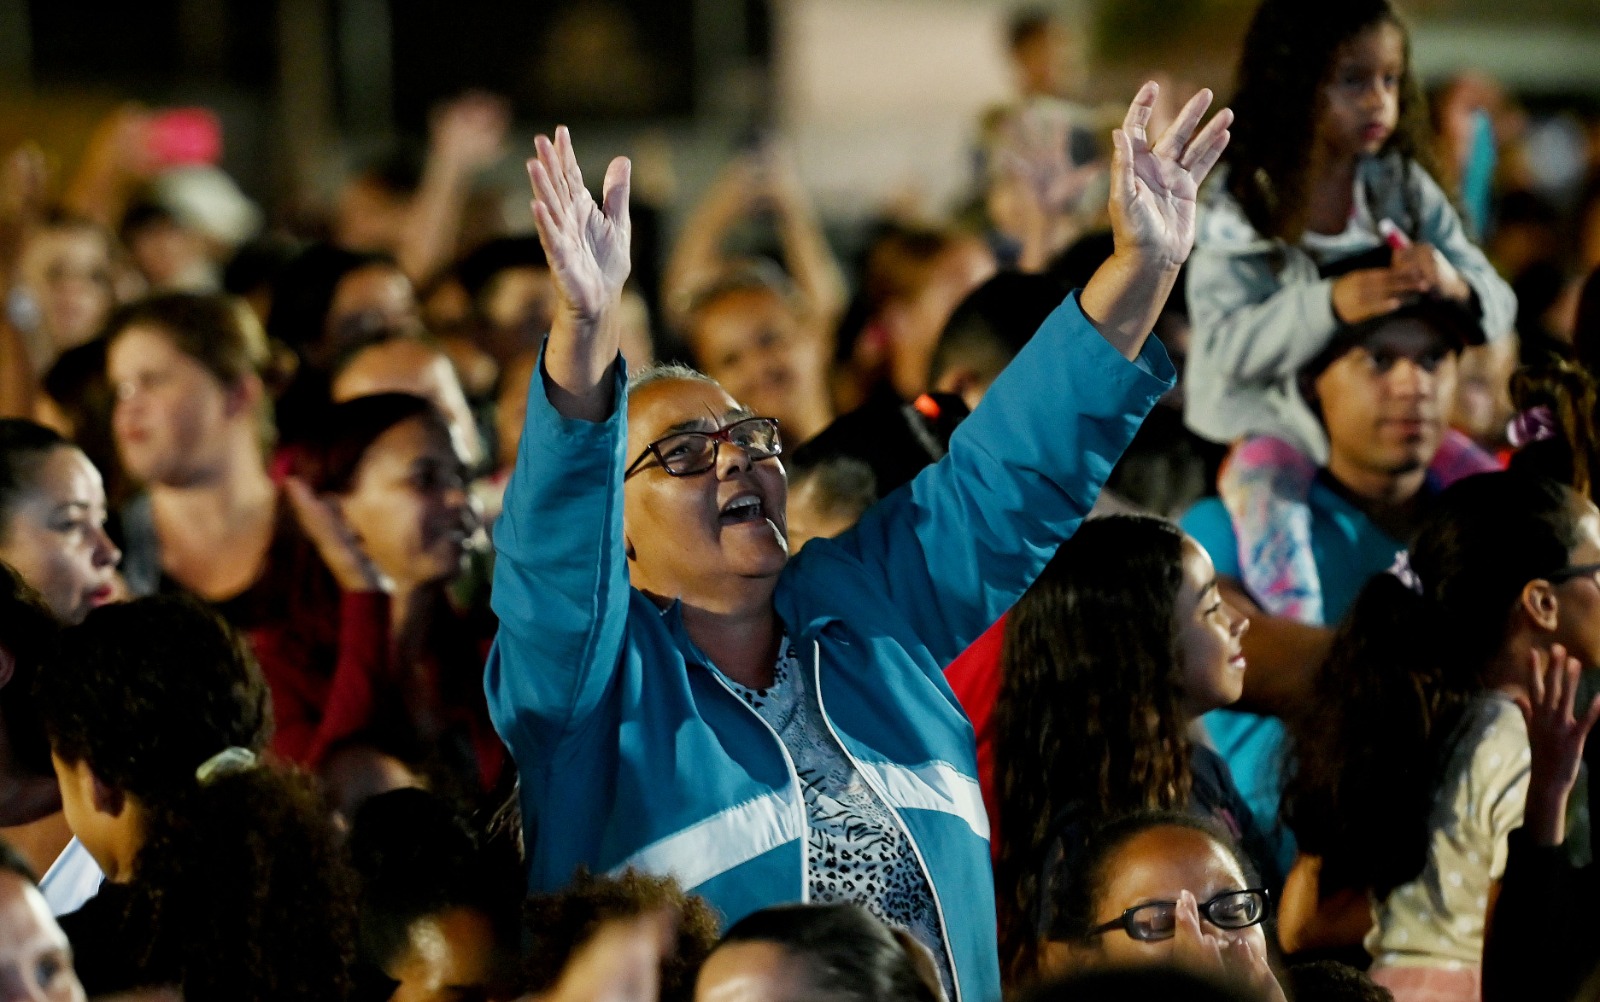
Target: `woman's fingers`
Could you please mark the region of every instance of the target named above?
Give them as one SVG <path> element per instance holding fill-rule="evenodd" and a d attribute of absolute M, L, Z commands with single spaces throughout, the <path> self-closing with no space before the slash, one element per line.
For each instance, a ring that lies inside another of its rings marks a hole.
<path fill-rule="evenodd" d="M 1580 733 L 1586 735 L 1591 731 L 1600 720 L 1600 695 L 1597 695 L 1592 701 L 1582 721 L 1579 722 Z"/>
<path fill-rule="evenodd" d="M 1562 703 L 1564 684 L 1564 675 L 1561 662 L 1553 653 L 1547 667 L 1545 686 L 1546 692 L 1546 713 L 1558 713 Z"/>
<path fill-rule="evenodd" d="M 1168 160 L 1178 160 L 1190 142 L 1213 99 L 1213 94 L 1209 89 L 1203 88 L 1188 100 L 1175 118 L 1152 148 L 1157 155 Z"/>
<path fill-rule="evenodd" d="M 543 205 L 553 220 L 558 216 L 563 201 L 545 163 L 540 160 L 531 160 L 528 165 L 530 180 L 538 203 Z"/>
<path fill-rule="evenodd" d="M 559 157 L 558 165 L 568 198 L 574 201 L 579 200 L 586 191 L 580 170 L 577 163 L 570 136 L 570 131 L 565 125 L 556 127 L 555 148 Z"/>
<path fill-rule="evenodd" d="M 1125 208 L 1132 205 L 1137 198 L 1136 177 L 1134 166 L 1134 152 L 1131 138 L 1125 128 L 1113 131 L 1112 188 L 1112 201 Z"/>
<path fill-rule="evenodd" d="M 604 216 L 623 233 L 631 233 L 631 219 L 629 211 L 629 199 L 631 188 L 631 162 L 626 156 L 613 158 L 608 167 L 604 178 L 602 191 Z"/>
<path fill-rule="evenodd" d="M 550 204 L 557 205 L 567 200 L 564 186 L 559 177 L 558 158 L 552 142 L 548 136 L 541 134 L 534 137 L 535 157 L 549 181 L 552 194 Z"/>
<path fill-rule="evenodd" d="M 1130 105 L 1121 128 L 1130 138 L 1140 145 L 1148 145 L 1146 129 L 1151 117 L 1160 88 L 1153 80 L 1144 84 Z"/>
<path fill-rule="evenodd" d="M 1231 136 L 1228 130 L 1234 120 L 1231 109 L 1224 108 L 1215 115 L 1189 144 L 1180 158 L 1180 165 L 1189 171 L 1197 186 L 1202 183 L 1225 151 Z"/>

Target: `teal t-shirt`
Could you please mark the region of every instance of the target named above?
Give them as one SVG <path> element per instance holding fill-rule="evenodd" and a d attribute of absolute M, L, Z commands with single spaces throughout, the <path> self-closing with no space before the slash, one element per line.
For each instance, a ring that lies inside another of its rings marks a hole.
<path fill-rule="evenodd" d="M 1388 570 L 1404 547 L 1318 478 L 1308 495 L 1312 514 L 1312 547 L 1330 626 L 1343 617 L 1370 576 Z M 1281 790 L 1281 761 L 1285 730 L 1278 719 L 1239 711 L 1219 710 L 1204 715 L 1204 724 L 1219 753 L 1224 758 L 1243 797 L 1277 853 L 1285 873 L 1292 865 L 1295 853 L 1293 836 L 1277 821 Z M 1197 503 L 1181 518 L 1181 527 L 1210 553 L 1219 576 L 1241 582 L 1237 539 L 1231 519 L 1219 498 L 1208 498 Z"/>

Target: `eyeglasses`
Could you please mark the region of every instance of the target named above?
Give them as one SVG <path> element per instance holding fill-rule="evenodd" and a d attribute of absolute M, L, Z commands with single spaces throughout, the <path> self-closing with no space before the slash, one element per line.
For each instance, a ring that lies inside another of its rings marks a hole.
<path fill-rule="evenodd" d="M 1086 936 L 1093 937 L 1121 927 L 1131 939 L 1145 942 L 1162 941 L 1175 936 L 1177 903 L 1173 901 L 1154 901 L 1129 909 L 1116 919 L 1089 930 Z M 1198 905 L 1198 912 L 1214 926 L 1225 929 L 1242 929 L 1258 924 L 1266 918 L 1269 897 L 1268 890 L 1258 888 L 1226 892 Z"/>
<path fill-rule="evenodd" d="M 768 417 L 753 417 L 740 420 L 712 432 L 682 432 L 667 436 L 649 444 L 625 471 L 625 478 L 630 476 L 652 455 L 668 474 L 675 477 L 689 476 L 705 472 L 716 464 L 720 443 L 727 442 L 738 447 L 754 462 L 774 457 L 783 452 L 777 419 Z"/>
<path fill-rule="evenodd" d="M 1593 578 L 1596 574 L 1600 574 L 1600 563 L 1590 563 L 1592 564 L 1573 565 L 1554 572 L 1546 576 L 1551 583 L 1557 584 L 1583 577 L 1589 577 Z M 1600 584 L 1599 579 L 1596 584 Z"/>

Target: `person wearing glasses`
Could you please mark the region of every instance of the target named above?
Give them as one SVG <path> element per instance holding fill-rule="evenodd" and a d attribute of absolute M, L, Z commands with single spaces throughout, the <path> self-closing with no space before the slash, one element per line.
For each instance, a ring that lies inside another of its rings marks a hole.
<path fill-rule="evenodd" d="M 1373 959 L 1372 977 L 1400 1000 L 1478 999 L 1485 929 L 1498 924 L 1494 915 L 1498 884 L 1506 868 L 1509 834 L 1524 824 L 1534 746 L 1575 726 L 1549 710 L 1545 684 L 1554 666 L 1564 674 L 1600 664 L 1600 509 L 1566 485 L 1517 473 L 1489 473 L 1465 479 L 1440 494 L 1402 565 L 1368 583 L 1356 600 L 1315 683 L 1316 712 L 1291 723 L 1291 764 L 1283 811 L 1304 852 L 1317 860 L 1319 898 L 1354 891 L 1370 901 L 1371 925 L 1363 944 Z"/>
<path fill-rule="evenodd" d="M 1133 102 L 1117 139 L 1111 205 L 1117 251 L 1079 294 L 1066 298 L 956 436 L 945 459 L 867 513 L 854 530 L 788 558 L 781 429 L 693 371 L 652 369 L 625 384 L 614 313 L 629 268 L 628 161 L 613 160 L 598 204 L 585 189 L 564 128 L 530 162 L 535 218 L 559 293 L 558 308 L 529 397 L 525 430 L 494 539 L 498 553 L 492 600 L 501 625 L 485 671 L 491 715 L 519 768 L 531 890 L 563 886 L 580 864 L 600 873 L 634 868 L 672 875 L 734 922 L 766 906 L 791 902 L 854 903 L 919 940 L 935 955 L 953 1002 L 991 1002 L 1000 996 L 987 822 L 977 784 L 973 733 L 941 671 L 1016 599 L 1087 514 L 1114 462 L 1174 375 L 1150 330 L 1192 242 L 1195 191 L 1227 143 L 1228 111 L 1200 126 L 1211 95 L 1200 91 L 1153 145 L 1145 134 L 1158 89 L 1149 83 Z"/>
<path fill-rule="evenodd" d="M 1265 926 L 1271 910 L 1271 899 L 1224 830 L 1209 821 L 1178 811 L 1144 811 L 1061 830 L 1063 852 L 1045 873 L 1047 892 L 1041 915 L 1041 974 L 1056 975 L 1094 969 L 1155 965 L 1177 966 L 1247 984 L 1266 1002 L 1282 1002 L 1285 996 L 1272 969 Z"/>

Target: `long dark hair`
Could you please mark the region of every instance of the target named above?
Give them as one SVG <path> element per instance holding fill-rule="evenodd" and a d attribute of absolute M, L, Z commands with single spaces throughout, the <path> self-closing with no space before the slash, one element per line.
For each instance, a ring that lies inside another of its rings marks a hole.
<path fill-rule="evenodd" d="M 1502 645 L 1509 615 L 1527 582 L 1561 571 L 1580 538 L 1578 498 L 1557 482 L 1509 473 L 1488 473 L 1461 480 L 1439 496 L 1410 551 L 1409 563 L 1420 593 L 1393 574 L 1378 574 L 1364 587 L 1334 638 L 1331 654 L 1316 676 L 1310 712 L 1288 721 L 1290 736 L 1283 815 L 1306 852 L 1321 857 L 1325 890 L 1369 889 L 1381 896 L 1418 875 L 1427 860 L 1430 815 L 1456 729 L 1470 700 L 1481 691 L 1483 670 Z"/>
<path fill-rule="evenodd" d="M 64 631 L 59 658 L 37 683 L 41 711 L 54 753 L 68 763 L 85 762 L 105 785 L 137 799 L 145 814 L 146 838 L 134 861 L 123 926 L 141 966 L 164 975 L 176 972 L 184 998 L 197 1001 L 348 997 L 355 928 L 352 883 L 322 802 L 306 778 L 265 763 L 228 770 L 202 781 L 197 768 L 226 748 L 264 750 L 271 727 L 270 697 L 265 682 L 243 642 L 220 618 L 191 598 L 157 597 L 97 609 L 80 625 Z"/>
<path fill-rule="evenodd" d="M 1185 807 L 1190 791 L 1189 749 L 1180 704 L 1181 658 L 1176 600 L 1182 583 L 1183 533 L 1169 522 L 1149 517 L 1115 516 L 1086 522 L 1062 547 L 1008 616 L 1002 660 L 1002 688 L 995 712 L 996 762 L 1000 800 L 1000 851 L 996 872 L 1002 969 L 1013 983 L 1031 976 L 1037 961 L 1036 913 L 1040 894 L 1039 873 L 1051 832 L 1061 812 L 1071 810 L 1089 821 L 1145 809 Z"/>
<path fill-rule="evenodd" d="M 12 659 L 12 675 L 0 690 L 0 722 L 14 762 L 25 771 L 38 776 L 53 776 L 48 741 L 39 718 L 34 692 L 35 680 L 46 665 L 53 662 L 60 629 L 58 622 L 43 598 L 8 564 L 0 561 L 0 649 Z"/>
<path fill-rule="evenodd" d="M 1304 231 L 1316 129 L 1321 115 L 1321 89 L 1330 77 L 1339 48 L 1365 31 L 1382 24 L 1395 25 L 1406 38 L 1398 126 L 1385 148 L 1426 169 L 1433 167 L 1425 101 L 1412 69 L 1409 36 L 1391 0 L 1348 0 L 1313 5 L 1292 0 L 1263 0 L 1247 32 L 1237 74 L 1236 90 L 1230 104 L 1236 115 L 1225 160 L 1230 166 L 1226 186 L 1258 233 L 1296 243 Z"/>

